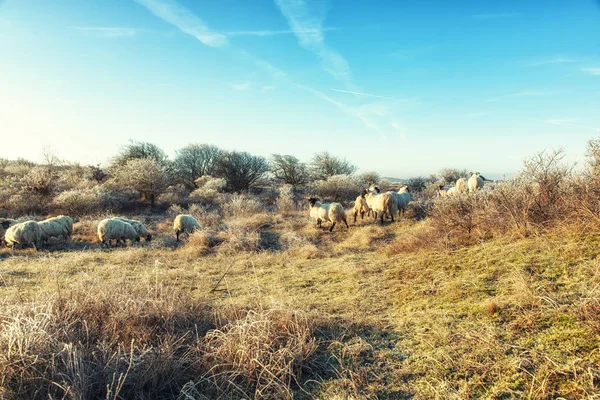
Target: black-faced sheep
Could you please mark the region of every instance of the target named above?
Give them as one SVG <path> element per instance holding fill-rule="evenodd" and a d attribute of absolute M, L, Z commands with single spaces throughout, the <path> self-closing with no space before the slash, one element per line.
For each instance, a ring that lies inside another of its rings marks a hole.
<path fill-rule="evenodd" d="M 316 220 L 316 225 L 319 229 L 323 221 L 328 222 L 333 222 L 329 230 L 331 233 L 338 222 L 342 222 L 349 228 L 346 218 L 346 215 L 343 206 L 339 203 L 323 203 L 319 202 L 319 199 L 313 197 L 308 199 L 310 206 L 310 217 Z"/>
<path fill-rule="evenodd" d="M 176 240 L 179 241 L 179 237 L 181 233 L 188 233 L 186 234 L 192 233 L 198 230 L 202 230 L 203 228 L 193 216 L 185 214 L 180 214 L 175 217 L 173 228 L 176 234 Z"/>
<path fill-rule="evenodd" d="M 97 229 L 98 236 L 101 242 L 103 247 L 110 247 L 110 240 L 115 240 L 116 244 L 120 241 L 126 242 L 128 238 L 132 243 L 133 241 L 140 242 L 140 237 L 133 227 L 128 223 L 115 218 L 108 218 L 110 219 L 105 219 L 100 222 Z"/>
<path fill-rule="evenodd" d="M 7 246 L 10 246 L 14 249 L 18 247 L 21 248 L 30 245 L 39 250 L 41 247 L 41 232 L 38 223 L 34 221 L 27 221 L 12 225 L 5 231 L 5 242 Z"/>

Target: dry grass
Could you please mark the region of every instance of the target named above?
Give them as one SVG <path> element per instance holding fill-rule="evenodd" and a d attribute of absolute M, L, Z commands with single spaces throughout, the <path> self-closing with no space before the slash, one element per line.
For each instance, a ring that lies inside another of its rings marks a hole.
<path fill-rule="evenodd" d="M 524 237 L 501 236 L 485 238 L 461 246 L 441 240 L 430 220 L 417 222 L 407 219 L 380 227 L 368 219 L 332 233 L 313 227 L 305 213 L 284 212 L 286 217 L 273 213 L 244 214 L 245 202 L 240 200 L 240 211 L 208 230 L 194 234 L 180 244 L 175 243 L 168 217 L 142 216 L 155 235 L 152 244 L 108 250 L 99 249 L 93 232 L 97 218 L 84 219 L 75 226 L 74 241 L 65 252 L 58 247 L 45 252 L 0 250 L 0 398 L 132 398 L 242 398 L 411 398 L 415 399 L 510 398 L 594 398 L 600 389 L 600 288 L 600 235 L 562 226 Z"/>

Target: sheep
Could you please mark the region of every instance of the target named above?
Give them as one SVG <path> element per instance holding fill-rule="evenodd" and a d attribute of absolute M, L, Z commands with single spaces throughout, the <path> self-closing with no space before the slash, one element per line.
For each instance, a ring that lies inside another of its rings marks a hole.
<path fill-rule="evenodd" d="M 396 204 L 398 209 L 398 213 L 404 215 L 406 209 L 408 205 L 411 200 L 411 194 L 410 194 L 408 186 L 404 186 L 400 188 L 400 189 L 396 194 Z"/>
<path fill-rule="evenodd" d="M 456 181 L 455 185 L 456 191 L 459 193 L 466 193 L 467 191 L 467 180 L 464 178 L 460 178 Z"/>
<path fill-rule="evenodd" d="M 17 223 L 10 226 L 5 233 L 5 241 L 7 246 L 11 246 L 13 250 L 17 246 L 21 248 L 27 245 L 32 245 L 36 250 L 40 250 L 41 240 L 41 233 L 39 225 L 36 221 L 27 221 L 25 222 Z"/>
<path fill-rule="evenodd" d="M 365 213 L 370 214 L 370 209 L 365 198 L 367 191 L 365 190 L 356 198 L 354 206 L 354 223 L 356 223 L 358 213 L 359 214 L 360 213 L 362 219 L 364 220 L 364 215 Z"/>
<path fill-rule="evenodd" d="M 368 205 L 374 213 L 374 219 L 378 219 L 377 218 L 379 212 L 380 217 L 380 221 L 382 225 L 383 223 L 384 217 L 387 212 L 391 217 L 392 223 L 394 220 L 394 216 L 398 211 L 396 202 L 391 194 L 387 193 L 381 194 L 378 187 L 371 187 L 367 192 L 365 196 Z"/>
<path fill-rule="evenodd" d="M 444 185 L 439 185 L 437 193 L 438 198 L 439 197 L 446 197 L 448 194 L 448 189 L 445 188 Z"/>
<path fill-rule="evenodd" d="M 133 227 L 128 223 L 115 218 L 103 219 L 98 225 L 97 232 L 103 247 L 110 247 L 110 240 L 114 239 L 117 245 L 121 241 L 125 242 L 128 239 L 133 242 L 133 241 L 140 242 L 140 237 Z"/>
<path fill-rule="evenodd" d="M 144 237 L 144 238 L 146 242 L 150 242 L 152 238 L 152 236 L 142 222 L 135 220 L 128 219 L 120 217 L 114 219 L 117 219 L 128 223 L 133 227 L 140 237 Z"/>
<path fill-rule="evenodd" d="M 0 244 L 4 244 L 4 238 L 6 230 L 13 224 L 15 223 L 15 219 L 4 218 L 0 218 Z"/>
<path fill-rule="evenodd" d="M 475 173 L 471 175 L 468 181 L 468 188 L 469 192 L 475 192 L 478 190 L 483 189 L 484 184 L 487 179 L 480 174 L 479 172 L 475 172 Z"/>
<path fill-rule="evenodd" d="M 173 228 L 176 234 L 176 241 L 179 241 L 179 237 L 181 233 L 192 233 L 198 230 L 202 230 L 203 228 L 193 216 L 186 214 L 180 214 L 175 217 Z"/>
<path fill-rule="evenodd" d="M 458 195 L 459 193 L 456 187 L 452 187 L 448 189 L 447 194 L 448 197 Z"/>
<path fill-rule="evenodd" d="M 69 239 L 72 233 L 72 220 L 69 216 L 61 216 L 50 218 L 40 222 L 38 224 L 40 228 L 41 238 L 43 244 L 47 243 L 51 237 L 64 237 L 65 241 Z"/>
<path fill-rule="evenodd" d="M 339 203 L 321 203 L 318 198 L 311 197 L 307 199 L 310 204 L 310 217 L 316 219 L 316 227 L 321 228 L 322 221 L 331 222 L 333 223 L 328 231 L 332 232 L 337 222 L 344 222 L 348 230 L 349 227 L 346 219 L 346 215 L 343 206 Z"/>

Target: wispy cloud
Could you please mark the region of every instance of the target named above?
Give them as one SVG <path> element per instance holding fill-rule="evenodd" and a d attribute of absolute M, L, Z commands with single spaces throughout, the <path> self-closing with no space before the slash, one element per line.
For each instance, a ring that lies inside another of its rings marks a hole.
<path fill-rule="evenodd" d="M 484 112 L 474 112 L 470 113 L 467 113 L 465 117 L 474 118 L 480 117 L 486 115 L 486 113 Z"/>
<path fill-rule="evenodd" d="M 275 86 L 273 85 L 266 85 L 261 88 L 261 92 L 265 93 L 271 91 L 275 89 Z"/>
<path fill-rule="evenodd" d="M 350 94 L 367 97 L 371 97 L 385 99 L 397 101 L 407 101 L 409 100 L 401 99 L 397 99 L 390 97 L 374 94 L 365 93 L 353 91 L 337 89 L 332 88 L 329 90 L 333 91 Z"/>
<path fill-rule="evenodd" d="M 486 102 L 493 102 L 509 98 L 520 97 L 525 97 L 548 96 L 554 93 L 553 92 L 547 91 L 522 91 L 524 92 L 519 92 L 490 98 L 486 99 Z"/>
<path fill-rule="evenodd" d="M 246 81 L 246 82 L 239 84 L 231 84 L 231 88 L 238 91 L 246 91 L 250 89 L 252 85 L 252 82 L 250 81 Z"/>
<path fill-rule="evenodd" d="M 228 40 L 226 36 L 217 32 L 213 31 L 198 17 L 189 10 L 181 5 L 176 0 L 134 0 L 138 3 L 145 7 L 155 15 L 178 28 L 182 31 L 194 37 L 198 40 L 206 45 L 213 47 L 222 47 L 228 45 Z"/>
<path fill-rule="evenodd" d="M 344 83 L 349 89 L 353 89 L 352 76 L 350 66 L 344 57 L 325 43 L 322 26 L 325 15 L 325 7 L 320 3 L 313 3 L 322 6 L 315 12 L 311 11 L 304 0 L 274 0 L 287 21 L 298 40 L 301 46 L 317 54 L 320 58 L 324 69 L 337 80 Z"/>
<path fill-rule="evenodd" d="M 571 63 L 579 62 L 579 60 L 573 58 L 565 57 L 554 57 L 556 58 L 551 58 L 537 61 L 529 63 L 528 65 L 531 66 L 538 66 L 554 64 Z"/>
<path fill-rule="evenodd" d="M 518 18 L 523 17 L 524 14 L 520 12 L 504 12 L 500 13 L 490 13 L 476 14 L 470 15 L 471 18 L 481 20 L 499 19 L 503 19 Z"/>
<path fill-rule="evenodd" d="M 600 75 L 600 67 L 595 67 L 589 68 L 591 67 L 584 67 L 586 68 L 581 68 L 582 71 L 586 73 L 591 75 L 598 76 Z"/>
<path fill-rule="evenodd" d="M 295 34 L 294 30 L 248 30 L 246 31 L 236 31 L 224 32 L 223 34 L 230 37 L 241 36 L 257 36 L 261 37 L 272 36 Z M 309 29 L 301 33 L 305 34 L 312 34 L 319 33 L 314 29 Z M 324 27 L 319 30 L 322 31 L 327 31 L 338 30 L 334 27 Z"/>
<path fill-rule="evenodd" d="M 76 30 L 88 34 L 92 34 L 104 37 L 116 38 L 119 37 L 128 37 L 135 36 L 140 30 L 136 28 L 128 27 L 97 27 L 75 26 L 70 26 L 69 29 Z"/>
<path fill-rule="evenodd" d="M 587 125 L 583 125 L 576 123 L 579 121 L 576 119 L 569 119 L 551 118 L 553 119 L 548 119 L 544 121 L 544 122 L 548 124 L 564 126 L 576 128 L 581 129 L 596 131 L 596 132 L 600 132 L 600 128 Z"/>

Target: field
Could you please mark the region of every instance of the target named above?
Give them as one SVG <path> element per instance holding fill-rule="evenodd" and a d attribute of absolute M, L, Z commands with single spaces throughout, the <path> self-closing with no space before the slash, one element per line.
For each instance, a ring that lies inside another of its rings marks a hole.
<path fill-rule="evenodd" d="M 410 213 L 399 221 L 380 226 L 367 219 L 332 232 L 314 227 L 305 211 L 249 212 L 241 208 L 225 219 L 225 225 L 214 224 L 177 245 L 170 229 L 172 218 L 165 214 L 140 215 L 155 235 L 153 242 L 125 248 L 100 249 L 94 233 L 98 218 L 83 218 L 76 224 L 73 240 L 66 250 L 58 243 L 45 252 L 0 250 L 0 398 L 169 398 L 192 399 L 216 398 L 425 399 L 479 398 L 500 399 L 600 398 L 600 263 L 600 234 L 558 226 L 536 234 L 495 236 L 450 246 L 435 239 L 430 218 L 418 222 Z"/>

